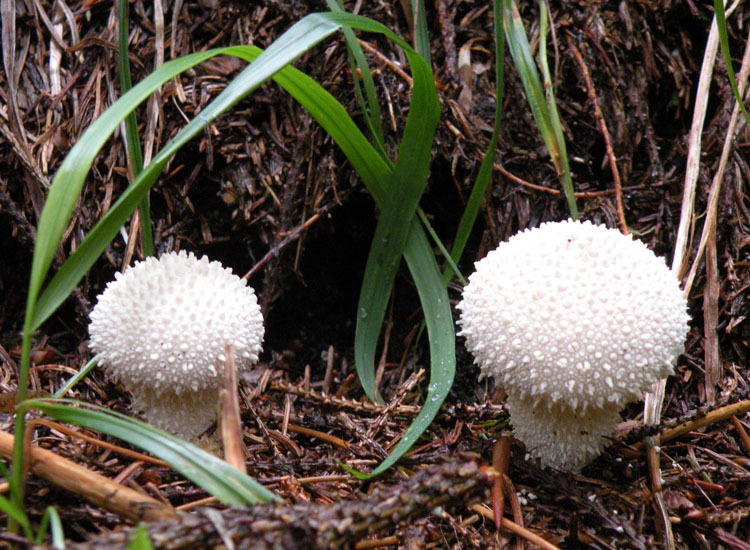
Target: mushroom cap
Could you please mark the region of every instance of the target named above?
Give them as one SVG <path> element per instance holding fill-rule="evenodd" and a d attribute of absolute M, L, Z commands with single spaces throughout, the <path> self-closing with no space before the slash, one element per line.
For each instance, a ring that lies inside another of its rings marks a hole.
<path fill-rule="evenodd" d="M 539 407 L 564 409 L 574 417 L 582 418 L 587 409 L 617 411 L 627 403 L 638 399 L 651 384 L 673 372 L 673 365 L 683 348 L 688 326 L 687 305 L 677 278 L 666 265 L 641 242 L 603 226 L 570 221 L 542 223 L 538 228 L 519 232 L 478 262 L 459 303 L 461 332 L 483 376 L 493 376 L 515 400 Z M 517 430 L 523 419 L 513 418 Z"/>
<path fill-rule="evenodd" d="M 224 369 L 226 345 L 232 345 L 238 370 L 246 369 L 259 358 L 264 332 L 262 315 L 253 289 L 221 264 L 183 251 L 138 262 L 108 284 L 90 315 L 90 349 L 99 356 L 100 363 L 113 378 L 135 394 L 135 408 L 145 413 L 149 422 L 185 437 L 201 433 L 215 417 L 217 388 Z M 208 402 L 209 410 L 201 413 Z"/>

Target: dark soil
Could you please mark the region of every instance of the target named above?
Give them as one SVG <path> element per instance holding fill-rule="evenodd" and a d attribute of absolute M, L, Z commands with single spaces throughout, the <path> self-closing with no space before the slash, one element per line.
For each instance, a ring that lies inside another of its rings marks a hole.
<path fill-rule="evenodd" d="M 400 412 L 388 413 L 367 404 L 354 370 L 352 348 L 358 293 L 378 212 L 340 151 L 300 106 L 275 85 L 266 85 L 219 119 L 172 160 L 150 193 L 157 250 L 192 249 L 251 277 L 268 322 L 264 353 L 257 368 L 242 381 L 242 412 L 249 473 L 281 497 L 290 508 L 246 511 L 246 521 L 281 522 L 268 548 L 368 547 L 453 548 L 533 547 L 522 537 L 500 531 L 468 502 L 492 503 L 487 465 L 507 425 L 500 392 L 481 382 L 459 337 L 457 380 L 438 418 L 398 467 L 369 483 L 344 476 L 337 459 L 364 469 L 374 467 L 412 420 L 426 389 L 426 376 L 400 396 Z M 750 548 L 749 450 L 743 443 L 745 420 L 716 422 L 660 445 L 661 492 L 642 447 L 646 437 L 744 398 L 750 342 L 747 291 L 750 286 L 748 133 L 741 123 L 723 180 L 711 249 L 716 250 L 715 271 L 701 259 L 689 300 L 692 322 L 686 348 L 667 387 L 662 426 L 643 430 L 641 403 L 628 407 L 614 444 L 579 475 L 541 470 L 514 444 L 508 473 L 514 487 L 506 515 L 560 548 Z M 623 215 L 630 231 L 661 256 L 672 257 L 679 224 L 690 130 L 700 69 L 712 15 L 707 5 L 690 2 L 551 2 L 550 61 L 582 218 L 618 227 L 617 193 L 604 140 L 589 94 L 593 89 L 607 126 L 622 184 Z M 67 3 L 15 1 L 15 37 L 3 18 L 3 70 L 0 75 L 0 388 L 12 396 L 36 224 L 48 185 L 71 145 L 118 94 L 116 8 L 109 2 L 73 0 Z M 465 0 L 427 1 L 433 65 L 442 105 L 428 190 L 421 204 L 441 239 L 449 247 L 490 137 L 494 107 L 492 7 Z M 560 183 L 533 120 L 512 62 L 507 60 L 503 123 L 492 186 L 460 266 L 468 274 L 474 261 L 519 230 L 569 215 Z M 248 41 L 264 47 L 305 14 L 326 9 L 325 3 L 189 1 L 165 6 L 164 59 L 215 47 Z M 118 236 L 69 300 L 36 334 L 32 389 L 52 392 L 91 358 L 85 344 L 87 316 L 94 299 L 114 273 L 133 261 Z M 244 65 L 221 57 L 190 71 L 162 90 L 154 136 L 155 151 L 217 95 Z M 419 368 L 430 369 L 426 346 L 411 340 L 421 321 L 416 293 L 405 270 L 397 279 L 380 390 L 388 401 Z M 120 545 L 127 521 L 32 476 L 27 488 L 26 506 L 35 522 L 50 503 L 58 508 L 70 541 Z M 697 252 L 712 179 L 717 169 L 733 101 L 723 61 L 717 60 L 707 109 L 691 239 L 681 274 L 686 275 Z M 57 259 L 66 258 L 129 182 L 123 141 L 118 132 L 98 156 Z M 358 113 L 342 35 L 334 36 L 295 64 L 317 80 L 353 113 Z M 113 479 L 133 460 L 46 428 L 38 429 L 39 444 Z M 378 56 L 370 55 L 384 111 L 387 147 L 395 154 L 408 103 L 408 87 Z M 152 3 L 131 2 L 131 63 L 136 83 L 152 70 L 159 44 Z M 208 496 L 167 468 L 143 465 L 126 482 L 180 507 Z M 70 396 L 127 412 L 128 394 L 96 371 Z M 359 11 L 412 40 L 403 1 L 363 2 Z M 729 40 L 738 69 L 750 14 L 742 4 L 730 19 Z M 292 431 L 282 434 L 285 417 L 289 423 L 346 440 L 348 448 Z M 403 499 L 399 513 L 368 518 L 363 509 L 390 498 Z M 536 45 L 538 4 L 523 1 L 519 9 Z M 399 60 L 400 53 L 379 37 L 364 36 L 386 59 Z M 458 52 L 469 47 L 473 71 L 469 79 L 459 77 Z M 185 543 L 217 548 L 228 541 L 214 534 Z M 211 531 L 212 522 L 197 513 L 181 524 Z M 65 49 L 54 42 L 46 17 L 59 27 Z M 138 111 L 142 140 L 147 138 L 146 106 Z M 167 524 L 153 526 L 152 533 L 175 533 Z M 59 70 L 49 64 L 55 50 L 62 56 Z M 581 74 L 581 62 L 591 76 L 590 88 Z M 10 533 L 0 533 L 0 542 L 18 540 Z M 451 286 L 451 299 L 459 299 L 461 289 Z M 227 511 L 226 522 L 243 521 Z M 330 518 L 316 527 L 316 516 Z"/>

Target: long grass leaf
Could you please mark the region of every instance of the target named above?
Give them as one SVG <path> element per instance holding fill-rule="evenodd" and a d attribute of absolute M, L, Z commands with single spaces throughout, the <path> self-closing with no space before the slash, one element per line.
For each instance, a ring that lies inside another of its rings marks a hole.
<path fill-rule="evenodd" d="M 356 474 L 365 477 L 380 474 L 396 462 L 410 447 L 430 424 L 452 386 L 455 372 L 455 333 L 445 287 L 436 283 L 440 276 L 430 245 L 420 224 L 412 221 L 404 255 L 421 299 L 427 323 L 430 346 L 431 368 L 426 407 L 405 433 L 401 441 L 386 460 L 370 474 Z M 389 168 L 368 143 L 341 105 L 314 81 L 299 71 L 289 68 L 276 75 L 275 80 L 310 112 L 317 121 L 341 148 L 379 205 L 383 204 L 387 197 L 386 189 L 390 175 Z"/>
<path fill-rule="evenodd" d="M 556 103 L 555 90 L 552 81 L 547 59 L 548 7 L 545 0 L 539 0 L 540 24 L 539 58 L 545 94 L 545 103 L 556 146 L 559 151 L 559 160 L 558 175 L 562 177 L 563 183 L 563 190 L 568 203 L 571 219 L 578 219 L 578 213 L 564 135 Z"/>
<path fill-rule="evenodd" d="M 426 62 L 428 66 L 431 66 L 431 56 L 429 38 L 429 33 L 427 23 L 424 0 L 411 0 L 412 13 L 414 21 L 415 45 L 415 49 L 423 58 Z"/>
<path fill-rule="evenodd" d="M 419 222 L 414 218 L 412 222 L 413 227 L 406 246 L 405 254 L 420 297 L 427 327 L 431 360 L 430 379 L 427 396 L 423 408 L 386 459 L 369 474 L 365 474 L 347 466 L 341 465 L 348 471 L 359 478 L 366 479 L 379 475 L 396 463 L 412 446 L 433 421 L 443 402 L 452 387 L 455 374 L 455 334 L 447 292 L 441 277 L 440 271 L 425 235 L 419 228 Z"/>
<path fill-rule="evenodd" d="M 440 107 L 431 70 L 422 57 L 412 50 L 404 48 L 412 70 L 413 86 L 409 111 L 396 162 L 389 184 L 388 195 L 385 202 L 381 204 L 381 214 L 377 224 L 367 262 L 358 305 L 358 312 L 355 333 L 355 362 L 360 381 L 369 398 L 376 401 L 374 358 L 378 340 L 393 282 L 405 248 L 410 226 L 427 183 L 432 143 L 440 112 Z"/>
<path fill-rule="evenodd" d="M 238 506 L 279 500 L 273 493 L 245 474 L 217 457 L 189 443 L 145 423 L 113 411 L 71 400 L 35 399 L 27 401 L 21 405 L 20 412 L 32 407 L 59 421 L 105 433 L 134 445 L 165 461 L 176 470 L 225 504 Z"/>
<path fill-rule="evenodd" d="M 119 43 L 118 56 L 120 75 L 120 93 L 124 94 L 132 88 L 132 83 L 129 60 L 129 33 L 128 0 L 119 0 L 118 21 L 119 30 L 118 37 Z M 133 177 L 143 169 L 143 159 L 135 111 L 131 111 L 124 120 L 125 139 L 130 171 Z M 139 206 L 143 251 L 146 256 L 152 256 L 154 253 L 149 201 L 147 196 Z"/>

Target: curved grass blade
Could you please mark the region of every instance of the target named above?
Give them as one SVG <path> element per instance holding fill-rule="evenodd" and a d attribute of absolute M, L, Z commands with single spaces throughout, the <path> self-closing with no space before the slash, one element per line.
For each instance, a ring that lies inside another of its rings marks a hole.
<path fill-rule="evenodd" d="M 563 179 L 563 190 L 567 200 L 570 213 L 573 219 L 579 218 L 568 164 L 566 147 L 555 104 L 554 97 L 549 102 L 534 61 L 530 45 L 515 0 L 505 0 L 503 16 L 503 22 L 509 49 L 520 78 L 531 110 L 559 177 Z M 546 10 L 541 17 L 546 18 Z"/>
<path fill-rule="evenodd" d="M 381 474 L 397 462 L 411 447 L 431 424 L 453 384 L 455 373 L 455 335 L 448 296 L 441 274 L 424 232 L 414 228 L 409 234 L 405 254 L 420 297 L 428 333 L 431 363 L 430 379 L 426 401 L 419 414 L 386 459 L 368 475 L 343 464 L 341 466 L 360 479 L 367 479 Z M 411 224 L 419 227 L 419 223 L 414 217 Z"/>
<path fill-rule="evenodd" d="M 397 159 L 389 184 L 389 192 L 385 202 L 380 204 L 381 214 L 377 224 L 367 262 L 358 305 L 358 312 L 355 333 L 355 363 L 362 386 L 370 399 L 374 400 L 378 398 L 375 386 L 375 352 L 393 282 L 406 245 L 407 237 L 420 200 L 426 186 L 429 169 L 431 148 L 440 112 L 440 107 L 431 70 L 416 52 L 405 49 L 412 71 L 413 85 L 408 116 Z"/>
<path fill-rule="evenodd" d="M 72 387 L 73 387 L 91 371 L 98 363 L 99 356 L 97 355 L 90 360 L 73 376 L 59 389 L 55 393 L 53 397 L 57 399 L 63 398 Z"/>
<path fill-rule="evenodd" d="M 280 500 L 277 496 L 254 480 L 222 460 L 190 443 L 177 438 L 148 424 L 116 412 L 92 405 L 70 400 L 34 399 L 25 401 L 19 408 L 19 414 L 32 407 L 59 421 L 105 433 L 134 445 L 165 461 L 176 470 L 225 504 L 239 506 Z"/>

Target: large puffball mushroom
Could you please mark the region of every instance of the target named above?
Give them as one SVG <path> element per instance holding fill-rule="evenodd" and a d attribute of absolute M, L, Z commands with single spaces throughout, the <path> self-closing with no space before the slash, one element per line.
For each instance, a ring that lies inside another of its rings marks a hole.
<path fill-rule="evenodd" d="M 654 255 L 643 243 L 614 230 L 588 222 L 567 221 L 546 224 L 516 234 L 477 263 L 458 308 L 461 312 L 459 323 L 468 348 L 484 376 L 493 376 L 506 391 L 514 434 L 542 464 L 576 472 L 601 452 L 620 418 L 619 411 L 628 403 L 639 399 L 652 383 L 671 374 L 677 357 L 682 353 L 690 319 L 678 280 L 662 259 Z"/>
<path fill-rule="evenodd" d="M 90 315 L 90 349 L 99 356 L 99 361 L 111 377 L 123 384 L 134 396 L 133 408 L 142 413 L 149 423 L 185 439 L 191 439 L 205 431 L 216 418 L 218 387 L 225 368 L 226 345 L 232 346 L 237 370 L 245 369 L 258 360 L 264 334 L 263 319 L 254 291 L 245 281 L 217 262 L 181 252 L 165 254 L 159 259 L 149 258 L 134 265 L 108 284 Z"/>

